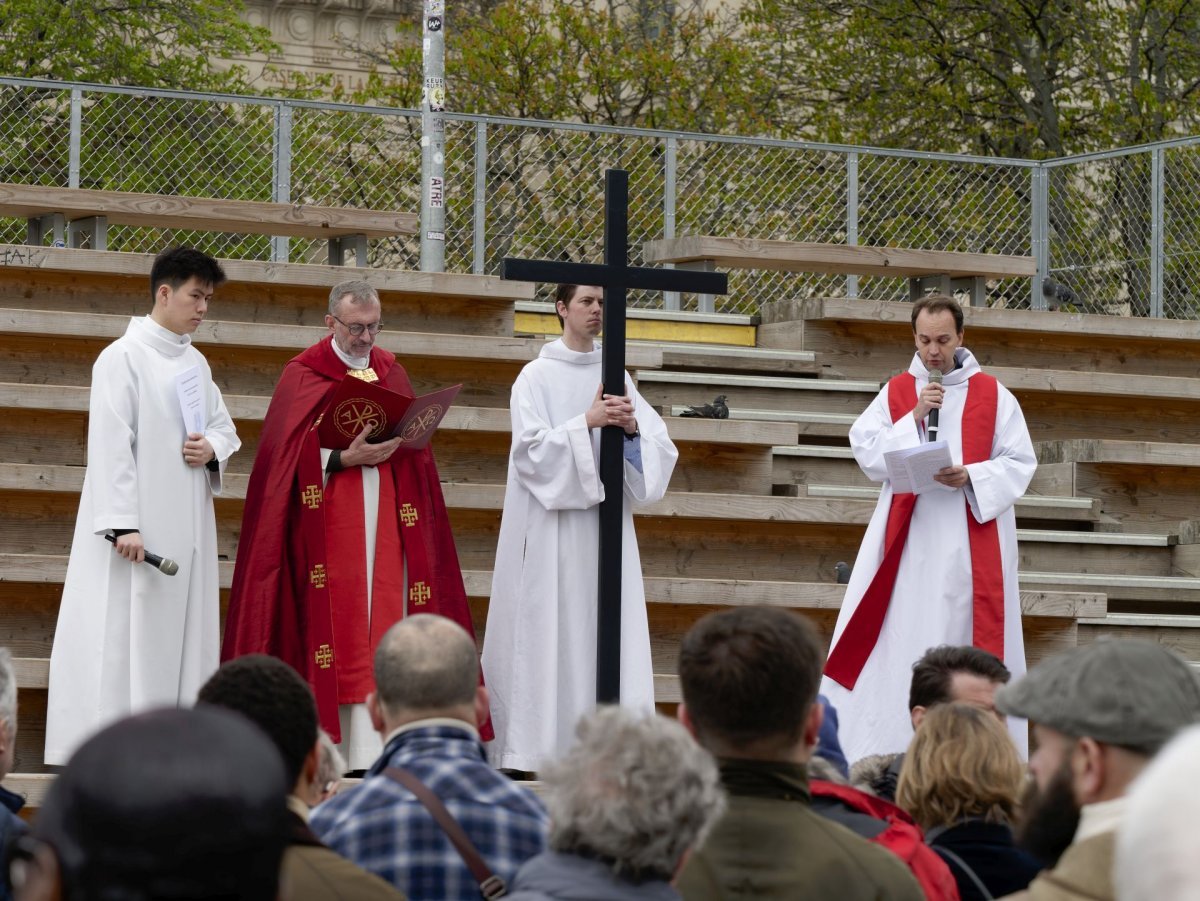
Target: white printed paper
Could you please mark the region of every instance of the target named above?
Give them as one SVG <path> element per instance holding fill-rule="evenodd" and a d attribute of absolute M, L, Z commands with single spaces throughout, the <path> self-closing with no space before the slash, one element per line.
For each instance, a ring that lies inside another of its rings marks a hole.
<path fill-rule="evenodd" d="M 893 492 L 897 494 L 908 493 L 919 495 L 935 489 L 950 491 L 954 489 L 934 480 L 934 475 L 941 470 L 954 465 L 946 441 L 941 440 L 885 453 L 884 458 Z"/>
<path fill-rule="evenodd" d="M 205 427 L 204 394 L 200 369 L 198 365 L 176 375 L 175 384 L 185 428 L 189 433 L 197 433 L 203 435 Z"/>

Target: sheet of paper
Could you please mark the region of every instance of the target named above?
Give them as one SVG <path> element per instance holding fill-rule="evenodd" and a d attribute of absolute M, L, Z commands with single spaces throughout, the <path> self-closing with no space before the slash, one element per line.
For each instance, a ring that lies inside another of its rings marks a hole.
<path fill-rule="evenodd" d="M 936 441 L 886 453 L 884 457 L 894 493 L 913 493 L 919 495 L 932 490 L 956 490 L 934 480 L 933 476 L 942 469 L 954 465 L 946 441 Z"/>
<path fill-rule="evenodd" d="M 188 432 L 203 434 L 205 427 L 204 395 L 199 366 L 194 366 L 176 375 L 175 384 L 184 424 Z"/>

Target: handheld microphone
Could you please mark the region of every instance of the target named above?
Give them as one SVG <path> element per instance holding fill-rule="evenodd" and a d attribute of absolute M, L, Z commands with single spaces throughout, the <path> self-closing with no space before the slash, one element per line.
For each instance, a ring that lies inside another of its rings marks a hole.
<path fill-rule="evenodd" d="M 939 426 L 938 421 L 940 412 L 938 408 L 932 408 L 928 415 L 928 424 L 927 431 L 930 442 L 936 441 L 938 436 Z M 936 384 L 940 386 L 943 381 L 943 374 L 941 370 L 936 369 L 929 371 L 928 378 L 929 384 Z"/>
<path fill-rule="evenodd" d="M 178 572 L 179 568 L 178 564 L 174 561 L 168 558 L 164 558 L 152 553 L 148 550 L 144 550 L 144 561 L 157 569 L 164 574 L 169 576 L 173 576 Z M 105 539 L 115 545 L 117 539 L 111 534 L 105 534 Z"/>

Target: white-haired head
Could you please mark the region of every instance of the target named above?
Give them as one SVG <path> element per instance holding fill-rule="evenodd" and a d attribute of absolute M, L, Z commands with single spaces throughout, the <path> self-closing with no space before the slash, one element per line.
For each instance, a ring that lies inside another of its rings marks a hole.
<path fill-rule="evenodd" d="M 608 863 L 617 877 L 635 882 L 671 879 L 688 848 L 698 845 L 725 806 L 716 763 L 676 721 L 651 714 L 637 714 L 619 707 L 605 707 L 583 717 L 576 726 L 577 742 L 566 755 L 543 772 L 551 821 L 550 844 L 556 852 L 579 854 Z"/>
<path fill-rule="evenodd" d="M 1115 881 L 1118 901 L 1189 901 L 1200 897 L 1200 856 L 1196 853 L 1195 824 L 1200 815 L 1200 726 L 1191 726 L 1163 748 L 1134 782 L 1128 794 L 1127 807 L 1118 834 L 1115 868 Z"/>

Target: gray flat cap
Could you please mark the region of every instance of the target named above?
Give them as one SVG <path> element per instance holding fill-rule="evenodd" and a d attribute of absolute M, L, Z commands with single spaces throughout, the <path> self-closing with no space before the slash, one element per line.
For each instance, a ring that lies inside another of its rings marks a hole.
<path fill-rule="evenodd" d="M 1103 743 L 1121 746 L 1152 755 L 1184 726 L 1200 721 L 1200 681 L 1184 659 L 1157 643 L 1138 639 L 1103 639 L 1095 643 L 1056 654 L 1031 669 L 1026 676 L 997 690 L 995 708 L 1008 715 L 1023 717 L 1072 737 L 1089 737 Z"/>

